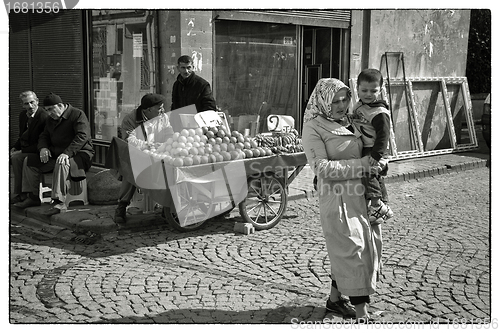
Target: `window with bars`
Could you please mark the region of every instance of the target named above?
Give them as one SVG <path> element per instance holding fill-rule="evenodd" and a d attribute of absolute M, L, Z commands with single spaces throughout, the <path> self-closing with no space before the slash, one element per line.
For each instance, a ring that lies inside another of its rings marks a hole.
<path fill-rule="evenodd" d="M 150 75 L 150 68 L 148 58 L 148 49 L 147 44 L 143 44 L 143 55 L 141 59 L 141 90 L 149 90 L 151 86 Z"/>
<path fill-rule="evenodd" d="M 93 67 L 93 73 L 94 77 L 105 77 L 106 75 L 106 31 L 105 27 L 99 26 L 101 27 L 93 27 L 93 41 L 92 45 L 93 63 L 92 61 Z"/>

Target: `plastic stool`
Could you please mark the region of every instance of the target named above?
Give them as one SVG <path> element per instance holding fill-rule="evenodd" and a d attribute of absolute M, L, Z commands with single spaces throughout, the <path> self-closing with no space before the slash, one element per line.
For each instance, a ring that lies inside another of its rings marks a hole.
<path fill-rule="evenodd" d="M 69 204 L 74 201 L 82 201 L 84 205 L 88 205 L 87 184 L 86 179 L 78 182 L 70 181 L 70 188 L 66 196 L 65 204 L 69 208 Z M 40 174 L 39 196 L 42 203 L 45 202 L 50 203 L 52 199 L 51 197 L 44 197 L 44 193 L 51 192 L 52 174 Z"/>
<path fill-rule="evenodd" d="M 50 186 L 52 181 L 48 182 L 46 178 L 48 176 L 52 177 L 52 174 L 41 174 L 40 176 L 39 193 L 39 197 L 42 203 L 47 202 L 45 203 L 50 203 L 52 199 L 51 199 L 50 195 L 49 197 L 44 197 L 44 193 L 48 193 L 52 191 Z M 52 180 L 52 178 L 49 179 Z"/>
<path fill-rule="evenodd" d="M 139 208 L 144 213 L 149 213 L 154 212 L 155 204 L 155 202 L 149 198 L 149 196 L 141 191 L 140 189 L 137 189 L 131 201 L 129 206 L 127 206 L 127 209 L 132 208 Z"/>
<path fill-rule="evenodd" d="M 70 184 L 71 186 L 66 196 L 65 203 L 68 208 L 69 204 L 74 201 L 82 201 L 84 205 L 88 205 L 87 186 L 86 178 L 81 181 L 77 182 L 70 180 Z"/>

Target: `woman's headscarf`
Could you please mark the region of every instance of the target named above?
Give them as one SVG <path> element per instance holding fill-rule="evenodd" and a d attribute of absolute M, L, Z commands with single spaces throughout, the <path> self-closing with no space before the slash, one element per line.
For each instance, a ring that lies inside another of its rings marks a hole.
<path fill-rule="evenodd" d="M 304 115 L 304 123 L 320 115 L 329 120 L 334 121 L 334 119 L 330 116 L 331 112 L 331 104 L 336 93 L 342 89 L 347 89 L 347 95 L 349 99 L 351 96 L 351 90 L 341 81 L 334 78 L 325 78 L 323 79 L 319 79 L 309 99 Z"/>

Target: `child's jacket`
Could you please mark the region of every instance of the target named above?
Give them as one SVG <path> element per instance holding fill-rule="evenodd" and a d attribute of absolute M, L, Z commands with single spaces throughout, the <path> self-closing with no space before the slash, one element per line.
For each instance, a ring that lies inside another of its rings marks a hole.
<path fill-rule="evenodd" d="M 371 155 L 375 160 L 379 161 L 386 153 L 390 136 L 390 113 L 387 104 L 383 101 L 378 101 L 368 104 L 364 104 L 360 101 L 354 105 L 353 112 L 353 120 L 354 124 L 363 135 L 362 136 L 364 147 L 372 147 Z"/>

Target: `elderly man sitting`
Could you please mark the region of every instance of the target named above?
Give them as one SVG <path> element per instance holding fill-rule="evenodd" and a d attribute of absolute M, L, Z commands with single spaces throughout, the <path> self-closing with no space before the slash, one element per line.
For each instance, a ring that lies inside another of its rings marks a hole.
<path fill-rule="evenodd" d="M 39 106 L 39 101 L 34 91 L 25 91 L 20 94 L 21 103 L 23 110 L 19 116 L 19 132 L 20 134 L 18 139 L 10 151 L 10 157 L 12 165 L 12 171 L 14 178 L 14 187 L 13 189 L 14 197 L 11 202 L 13 204 L 21 202 L 27 198 L 26 194 L 22 194 L 22 171 L 25 158 L 31 154 L 38 156 L 38 151 L 37 146 L 40 134 L 43 132 L 48 115 L 44 108 Z"/>
<path fill-rule="evenodd" d="M 64 202 L 70 186 L 70 179 L 77 181 L 83 180 L 92 163 L 94 152 L 91 141 L 89 121 L 83 111 L 63 102 L 58 95 L 51 93 L 44 100 L 44 105 L 50 117 L 46 123 L 45 129 L 40 136 L 38 145 L 39 155 L 30 156 L 24 161 L 22 181 L 22 191 L 27 194 L 27 199 L 14 205 L 20 208 L 24 208 L 41 205 L 38 193 L 39 189 L 39 174 L 53 171 L 52 196 L 54 206 L 51 213 L 56 213 L 67 208 Z"/>

